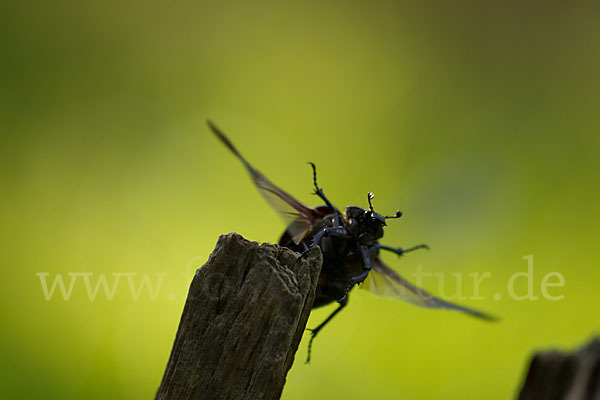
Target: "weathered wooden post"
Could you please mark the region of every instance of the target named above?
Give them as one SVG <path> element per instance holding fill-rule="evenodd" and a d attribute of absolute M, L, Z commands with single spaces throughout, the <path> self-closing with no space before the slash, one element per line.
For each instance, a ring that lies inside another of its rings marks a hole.
<path fill-rule="evenodd" d="M 197 271 L 192 281 L 168 364 L 156 398 L 161 399 L 276 399 L 280 397 L 287 373 L 292 364 L 309 316 L 322 261 L 321 251 L 317 248 L 312 249 L 306 258 L 298 258 L 298 254 L 285 248 L 269 244 L 259 245 L 233 233 L 221 236 L 207 263 Z"/>

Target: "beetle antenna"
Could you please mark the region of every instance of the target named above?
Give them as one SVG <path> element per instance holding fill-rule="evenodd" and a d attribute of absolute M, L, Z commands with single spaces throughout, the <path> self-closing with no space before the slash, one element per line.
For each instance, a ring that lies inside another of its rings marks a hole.
<path fill-rule="evenodd" d="M 368 192 L 368 201 L 371 212 L 374 212 L 374 208 L 373 208 L 371 200 L 374 198 L 374 194 L 372 192 Z"/>
<path fill-rule="evenodd" d="M 402 212 L 399 210 L 398 210 L 395 215 L 391 216 L 385 216 L 384 218 L 388 219 L 399 218 L 402 216 Z"/>

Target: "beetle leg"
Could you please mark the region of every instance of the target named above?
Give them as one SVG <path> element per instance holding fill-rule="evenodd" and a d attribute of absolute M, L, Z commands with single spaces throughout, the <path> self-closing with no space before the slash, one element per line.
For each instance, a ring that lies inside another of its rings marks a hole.
<path fill-rule="evenodd" d="M 313 238 L 312 242 L 313 246 L 320 246 L 322 238 L 325 236 L 338 237 L 338 238 L 351 239 L 347 232 L 345 228 L 340 226 L 341 227 L 331 227 L 325 228 L 316 234 Z"/>
<path fill-rule="evenodd" d="M 310 363 L 312 345 L 313 341 L 319 332 L 323 329 L 325 325 L 333 319 L 347 304 L 347 297 L 343 302 L 339 303 L 339 306 L 320 324 L 316 328 L 312 329 L 306 329 L 311 332 L 311 337 L 309 341 L 308 348 L 308 354 L 307 358 L 306 363 Z"/>
<path fill-rule="evenodd" d="M 352 238 L 348 234 L 346 230 L 342 225 L 338 227 L 328 227 L 323 229 L 316 234 L 314 236 L 312 240 L 310 245 L 302 252 L 300 256 L 301 258 L 306 256 L 310 250 L 312 248 L 316 246 L 320 247 L 322 239 L 326 236 L 337 237 L 347 239 Z"/>
<path fill-rule="evenodd" d="M 340 219 L 340 213 L 338 209 L 334 206 L 324 194 L 322 188 L 318 188 L 317 179 L 316 167 L 314 163 L 309 162 L 313 170 L 313 181 L 315 188 L 314 194 L 318 195 L 325 203 L 328 207 L 334 210 L 334 226 L 337 227 L 341 226 Z"/>
<path fill-rule="evenodd" d="M 371 262 L 370 255 L 370 251 L 368 246 L 360 246 L 361 256 L 362 257 L 364 272 L 350 279 L 350 283 L 346 289 L 344 296 L 337 302 L 340 304 L 346 300 L 349 292 L 354 286 L 359 284 L 363 282 L 367 277 L 372 267 Z"/>
<path fill-rule="evenodd" d="M 429 245 L 423 244 L 417 245 L 406 249 L 400 248 L 402 247 L 395 248 L 388 246 L 377 244 L 373 246 L 377 249 L 381 249 L 389 251 L 394 253 L 400 256 L 401 255 L 408 252 L 423 248 L 424 249 L 429 249 Z"/>
<path fill-rule="evenodd" d="M 326 236 L 337 237 L 346 239 L 350 239 L 350 237 L 347 233 L 346 229 L 343 227 L 329 227 L 323 229 L 316 234 L 315 235 L 312 240 L 311 247 L 320 246 L 322 239 Z"/>
<path fill-rule="evenodd" d="M 377 255 L 379 254 L 379 250 L 381 247 L 382 246 L 378 244 L 374 244 L 374 245 L 369 246 L 368 250 L 370 255 L 373 256 L 373 255 Z"/>

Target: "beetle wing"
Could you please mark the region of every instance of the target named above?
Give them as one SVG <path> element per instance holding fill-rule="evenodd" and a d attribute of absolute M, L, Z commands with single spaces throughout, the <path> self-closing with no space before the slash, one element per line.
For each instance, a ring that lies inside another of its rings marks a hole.
<path fill-rule="evenodd" d="M 209 121 L 207 121 L 209 126 L 213 132 L 245 166 L 259 191 L 263 196 L 279 213 L 288 225 L 287 231 L 291 234 L 293 242 L 297 244 L 311 231 L 315 224 L 323 216 L 313 208 L 303 204 L 268 180 L 264 175 L 253 167 L 238 151 L 222 131 Z"/>
<path fill-rule="evenodd" d="M 494 321 L 495 318 L 480 311 L 449 302 L 435 296 L 407 281 L 393 270 L 383 263 L 379 256 L 375 256 L 372 261 L 372 268 L 367 278 L 364 282 L 361 287 L 368 290 L 377 295 L 384 297 L 398 298 L 421 307 L 447 309 L 463 312 L 476 317 Z"/>
<path fill-rule="evenodd" d="M 249 170 L 255 184 L 263 196 L 279 213 L 288 225 L 287 231 L 291 234 L 293 242 L 297 244 L 312 230 L 314 225 L 320 217 L 317 213 L 314 208 L 306 206 L 284 191 L 280 189 L 266 178 L 263 174 L 256 170 Z"/>

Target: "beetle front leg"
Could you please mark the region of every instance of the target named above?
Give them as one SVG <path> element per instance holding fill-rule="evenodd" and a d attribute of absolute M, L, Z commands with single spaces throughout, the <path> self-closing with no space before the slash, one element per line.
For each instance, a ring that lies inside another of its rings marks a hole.
<path fill-rule="evenodd" d="M 326 205 L 334 211 L 334 227 L 342 226 L 340 218 L 340 213 L 338 209 L 334 206 L 324 194 L 323 189 L 318 187 L 317 180 L 317 176 L 315 163 L 309 162 L 313 170 L 313 181 L 315 189 L 314 194 L 318 195 L 325 203 Z"/>
<path fill-rule="evenodd" d="M 324 236 L 331 237 L 339 237 L 337 238 L 351 239 L 347 232 L 345 228 L 340 226 L 341 227 L 331 227 L 325 228 L 317 233 L 313 238 L 312 242 L 312 246 L 320 246 L 322 240 Z"/>
<path fill-rule="evenodd" d="M 363 263 L 364 272 L 350 279 L 350 282 L 346 290 L 344 296 L 337 302 L 340 303 L 346 301 L 349 292 L 354 286 L 359 284 L 363 282 L 367 277 L 372 267 L 371 263 L 369 247 L 364 245 L 360 246 L 360 250 Z"/>
<path fill-rule="evenodd" d="M 349 239 L 351 238 L 348 234 L 346 230 L 342 225 L 338 227 L 328 227 L 323 229 L 316 234 L 314 236 L 311 242 L 311 244 L 306 250 L 302 252 L 300 257 L 305 257 L 312 248 L 316 246 L 320 247 L 323 237 L 336 237 L 345 239 Z"/>

